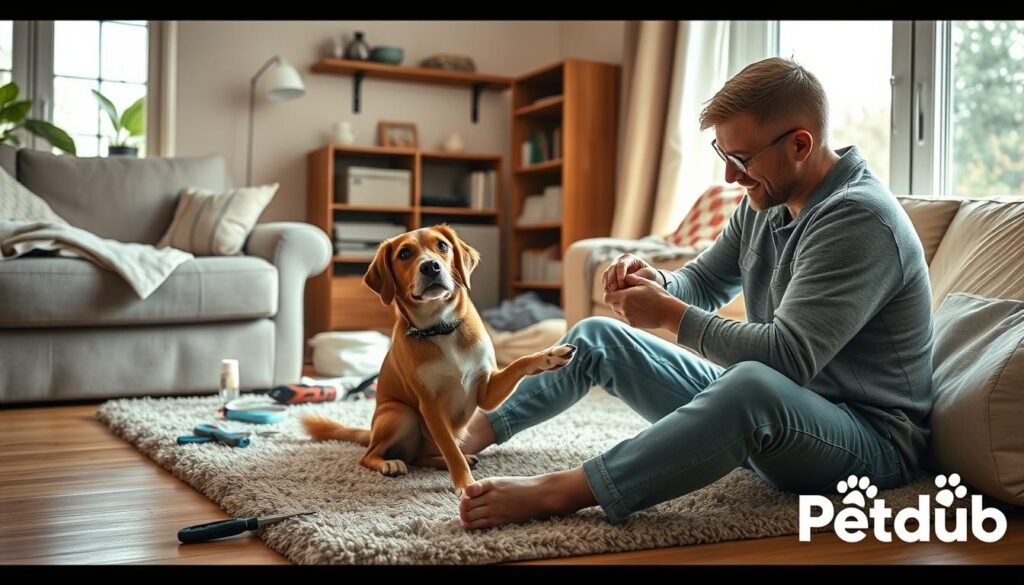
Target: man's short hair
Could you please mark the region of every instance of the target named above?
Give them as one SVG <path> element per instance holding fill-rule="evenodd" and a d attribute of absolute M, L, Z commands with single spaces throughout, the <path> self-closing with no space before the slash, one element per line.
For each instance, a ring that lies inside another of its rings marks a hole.
<path fill-rule="evenodd" d="M 712 97 L 700 114 L 700 129 L 705 130 L 737 115 L 745 113 L 753 114 L 758 123 L 763 126 L 769 126 L 778 121 L 798 116 L 807 118 L 813 127 L 808 128 L 822 146 L 827 145 L 828 117 L 829 111 L 827 97 L 818 79 L 810 72 L 794 61 L 777 57 L 773 57 L 750 64 L 726 82 L 722 88 Z"/>

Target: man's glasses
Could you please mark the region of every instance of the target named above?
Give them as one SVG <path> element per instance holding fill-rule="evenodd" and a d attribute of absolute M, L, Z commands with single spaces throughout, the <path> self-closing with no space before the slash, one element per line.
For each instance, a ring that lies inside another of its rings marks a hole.
<path fill-rule="evenodd" d="M 740 158 L 725 152 L 717 145 L 717 139 L 713 140 L 711 144 L 713 148 L 720 158 L 728 164 L 731 164 L 741 172 L 747 175 L 749 166 L 756 159 L 776 145 L 786 137 L 801 128 L 793 128 L 774 139 L 769 145 L 757 153 L 745 159 Z"/>

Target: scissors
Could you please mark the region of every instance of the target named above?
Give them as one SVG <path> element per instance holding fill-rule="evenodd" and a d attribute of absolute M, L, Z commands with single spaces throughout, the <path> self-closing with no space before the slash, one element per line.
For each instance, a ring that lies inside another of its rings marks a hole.
<path fill-rule="evenodd" d="M 245 531 L 253 530 L 277 523 L 291 517 L 311 514 L 315 512 L 299 512 L 255 517 L 230 519 L 186 527 L 179 530 L 177 535 L 180 542 L 187 544 L 201 542 L 239 534 Z"/>

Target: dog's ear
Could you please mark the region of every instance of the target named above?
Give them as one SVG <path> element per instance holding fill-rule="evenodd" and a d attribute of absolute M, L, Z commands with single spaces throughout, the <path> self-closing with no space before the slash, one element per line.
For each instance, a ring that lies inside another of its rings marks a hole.
<path fill-rule="evenodd" d="M 395 295 L 395 284 L 391 266 L 392 240 L 385 240 L 380 245 L 363 279 L 363 283 L 377 294 L 384 305 L 391 305 Z"/>
<path fill-rule="evenodd" d="M 470 291 L 470 275 L 480 261 L 480 254 L 473 248 L 461 240 L 453 229 L 447 225 L 441 225 L 436 227 L 449 241 L 452 245 L 454 257 L 453 265 L 466 289 Z"/>

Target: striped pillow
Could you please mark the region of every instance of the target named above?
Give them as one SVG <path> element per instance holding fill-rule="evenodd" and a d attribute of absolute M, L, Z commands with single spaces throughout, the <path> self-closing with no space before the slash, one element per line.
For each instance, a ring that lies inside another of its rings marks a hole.
<path fill-rule="evenodd" d="M 270 185 L 236 188 L 221 193 L 203 189 L 187 188 L 181 192 L 174 217 L 168 230 L 157 244 L 158 248 L 171 247 L 192 253 L 197 256 L 220 256 L 239 255 L 249 234 L 263 211 L 275 194 L 279 186 L 276 182 Z"/>

